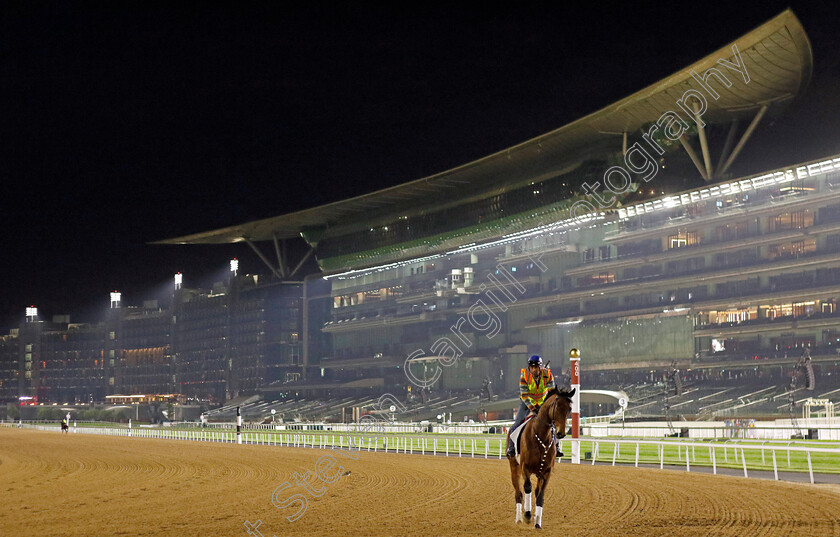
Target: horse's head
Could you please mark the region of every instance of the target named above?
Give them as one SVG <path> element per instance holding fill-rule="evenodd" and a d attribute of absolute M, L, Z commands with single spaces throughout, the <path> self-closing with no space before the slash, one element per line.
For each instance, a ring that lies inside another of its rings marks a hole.
<path fill-rule="evenodd" d="M 568 391 L 562 391 L 555 387 L 555 388 L 548 392 L 548 396 L 546 400 L 548 404 L 544 405 L 547 409 L 547 417 L 554 423 L 558 433 L 558 437 L 561 438 L 565 437 L 567 419 L 571 412 L 572 404 L 572 398 L 575 393 L 575 389 Z"/>

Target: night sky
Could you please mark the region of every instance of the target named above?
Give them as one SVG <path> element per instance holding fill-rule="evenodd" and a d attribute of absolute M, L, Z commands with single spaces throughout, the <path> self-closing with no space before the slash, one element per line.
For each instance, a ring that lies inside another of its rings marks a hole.
<path fill-rule="evenodd" d="M 649 7 L 572 8 L 561 2 L 526 9 L 486 5 L 479 11 L 417 4 L 386 11 L 327 3 L 294 8 L 290 3 L 216 5 L 58 2 L 44 5 L 6 2 L 0 5 L 0 91 L 3 107 L 0 135 L 0 221 L 3 233 L 0 327 L 3 333 L 22 320 L 25 305 L 36 304 L 45 318 L 67 313 L 76 321 L 97 320 L 108 304 L 108 291 L 119 289 L 126 304 L 138 304 L 168 290 L 174 271 L 184 272 L 187 287 L 209 286 L 233 255 L 242 258 L 241 272 L 265 271 L 247 246 L 151 246 L 148 242 L 283 214 L 412 180 L 468 162 L 558 127 L 609 104 L 689 65 L 792 6 L 802 22 L 814 48 L 814 75 L 805 97 L 791 107 L 787 118 L 764 122 L 734 171 L 751 172 L 840 152 L 840 13 L 803 2 L 732 2 L 704 8 L 700 2 L 653 4 Z"/>

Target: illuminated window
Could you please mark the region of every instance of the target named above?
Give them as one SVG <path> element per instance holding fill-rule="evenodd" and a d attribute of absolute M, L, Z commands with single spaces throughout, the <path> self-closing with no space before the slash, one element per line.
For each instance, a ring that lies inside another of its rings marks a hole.
<path fill-rule="evenodd" d="M 806 254 L 811 253 L 816 251 L 816 238 L 810 238 L 808 239 L 773 245 L 768 247 L 768 259 L 774 259 L 784 257 L 793 257 Z"/>
<path fill-rule="evenodd" d="M 593 282 L 601 284 L 611 283 L 615 283 L 615 273 L 601 273 L 593 276 Z"/>
<path fill-rule="evenodd" d="M 676 234 L 668 236 L 668 248 L 671 249 L 695 245 L 700 243 L 699 233 L 695 232 L 680 232 Z"/>
<path fill-rule="evenodd" d="M 806 302 L 801 302 L 784 304 L 769 306 L 761 306 L 763 310 L 765 307 L 767 310 L 766 317 L 770 319 L 774 319 L 782 317 L 787 317 L 791 316 L 796 317 L 810 316 L 816 312 L 816 301 L 808 301 Z"/>
<path fill-rule="evenodd" d="M 803 211 L 788 212 L 775 216 L 772 221 L 772 230 L 776 231 L 808 228 L 814 225 L 814 213 L 809 210 L 801 210 Z"/>
<path fill-rule="evenodd" d="M 804 180 L 799 180 L 787 184 L 779 188 L 779 192 L 783 194 L 792 193 L 806 192 L 815 190 L 814 188 L 809 186 L 805 186 Z"/>
<path fill-rule="evenodd" d="M 738 323 L 746 321 L 755 320 L 757 317 L 757 307 L 741 309 L 713 310 L 709 312 L 709 322 L 713 324 L 732 323 Z"/>
<path fill-rule="evenodd" d="M 615 273 L 600 273 L 578 279 L 578 286 L 586 286 L 606 284 L 615 282 Z"/>

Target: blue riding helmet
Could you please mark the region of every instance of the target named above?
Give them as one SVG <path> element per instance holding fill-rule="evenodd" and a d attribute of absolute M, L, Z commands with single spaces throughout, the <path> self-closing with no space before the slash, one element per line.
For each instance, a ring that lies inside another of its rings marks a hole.
<path fill-rule="evenodd" d="M 528 364 L 529 366 L 533 364 L 537 365 L 541 367 L 543 363 L 542 358 L 538 355 L 532 355 L 528 360 Z"/>

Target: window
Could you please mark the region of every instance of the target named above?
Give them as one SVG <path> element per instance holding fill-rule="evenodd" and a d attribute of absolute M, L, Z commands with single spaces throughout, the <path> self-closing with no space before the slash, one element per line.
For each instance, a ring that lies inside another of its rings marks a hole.
<path fill-rule="evenodd" d="M 777 231 L 799 229 L 810 227 L 814 225 L 814 215 L 812 211 L 808 210 L 801 210 L 803 211 L 788 212 L 775 216 L 771 222 L 771 231 Z"/>
<path fill-rule="evenodd" d="M 834 329 L 827 329 L 822 331 L 822 335 L 823 343 L 830 345 L 840 345 L 840 332 Z"/>
<path fill-rule="evenodd" d="M 816 238 L 810 238 L 808 239 L 773 245 L 768 247 L 768 258 L 773 259 L 785 257 L 794 257 L 811 253 L 816 251 Z"/>
<path fill-rule="evenodd" d="M 840 221 L 840 205 L 836 204 L 835 205 L 827 206 L 819 209 L 819 218 L 818 220 L 821 224 Z"/>
<path fill-rule="evenodd" d="M 699 234 L 696 232 L 692 232 L 684 231 L 668 237 L 668 249 L 671 249 L 685 247 L 700 244 Z"/>
<path fill-rule="evenodd" d="M 300 360 L 300 349 L 298 345 L 289 345 L 289 353 L 290 363 L 294 365 L 298 365 Z"/>
<path fill-rule="evenodd" d="M 615 277 L 614 273 L 601 273 L 592 277 L 594 282 L 599 284 L 614 283 L 615 281 Z"/>
<path fill-rule="evenodd" d="M 749 226 L 747 221 L 743 221 L 730 224 L 721 225 L 715 228 L 715 240 L 718 242 L 723 242 L 737 239 L 747 237 L 748 235 Z"/>
<path fill-rule="evenodd" d="M 762 306 L 760 307 L 767 310 L 766 317 L 770 319 L 774 319 L 782 317 L 805 317 L 813 315 L 816 311 L 816 301 L 807 301 L 805 302 L 801 302 L 767 306 Z"/>
<path fill-rule="evenodd" d="M 600 273 L 578 279 L 578 285 L 581 287 L 611 283 L 615 283 L 615 277 L 614 273 Z"/>
<path fill-rule="evenodd" d="M 826 251 L 833 252 L 840 251 L 840 234 L 833 234 L 826 237 Z"/>
<path fill-rule="evenodd" d="M 757 319 L 757 307 L 751 307 L 753 308 L 741 309 L 713 310 L 709 312 L 709 322 L 713 324 L 734 323 L 740 323 L 745 321 L 749 321 Z"/>

